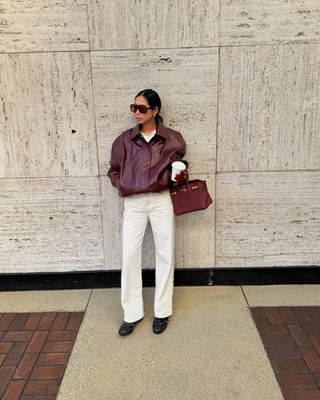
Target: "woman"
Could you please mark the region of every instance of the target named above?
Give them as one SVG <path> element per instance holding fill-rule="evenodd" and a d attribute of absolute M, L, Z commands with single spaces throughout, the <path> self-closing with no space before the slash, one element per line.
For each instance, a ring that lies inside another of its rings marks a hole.
<path fill-rule="evenodd" d="M 122 244 L 121 302 L 124 313 L 124 319 L 118 333 L 122 336 L 132 333 L 136 324 L 142 320 L 144 316 L 141 269 L 141 253 L 142 243 L 148 221 L 150 220 L 155 243 L 156 257 L 156 283 L 154 301 L 153 333 L 161 333 L 166 329 L 169 317 L 172 313 L 173 282 L 174 274 L 174 247 L 175 227 L 174 214 L 169 189 L 172 184 L 171 177 L 171 163 L 175 161 L 181 161 L 186 151 L 186 144 L 180 133 L 164 126 L 162 118 L 159 114 L 161 107 L 161 101 L 159 96 L 152 88 L 139 91 L 129 109 L 134 113 L 137 122 L 136 126 L 123 132 L 113 142 L 108 176 L 124 201 Z M 176 181 L 180 182 L 185 179 L 186 173 L 176 175 Z"/>

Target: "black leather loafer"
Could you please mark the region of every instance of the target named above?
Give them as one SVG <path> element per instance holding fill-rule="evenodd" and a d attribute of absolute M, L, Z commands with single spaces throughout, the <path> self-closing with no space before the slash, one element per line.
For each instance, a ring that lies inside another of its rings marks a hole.
<path fill-rule="evenodd" d="M 132 333 L 135 327 L 143 318 L 141 319 L 131 323 L 124 321 L 123 322 L 118 331 L 119 335 L 124 336 L 128 335 Z"/>
<path fill-rule="evenodd" d="M 153 326 L 153 332 L 157 334 L 159 334 L 163 332 L 167 327 L 169 317 L 162 318 L 154 317 Z"/>

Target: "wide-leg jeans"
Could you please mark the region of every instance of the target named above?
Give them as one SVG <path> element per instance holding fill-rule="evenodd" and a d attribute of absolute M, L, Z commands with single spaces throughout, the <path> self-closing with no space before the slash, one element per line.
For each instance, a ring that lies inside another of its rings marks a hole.
<path fill-rule="evenodd" d="M 154 303 L 154 316 L 162 318 L 172 315 L 172 311 L 174 271 L 175 223 L 173 208 L 169 190 L 139 194 L 135 194 L 124 198 L 123 226 L 122 237 L 122 261 L 121 284 L 121 303 L 124 313 L 124 320 L 127 322 L 134 322 L 144 317 L 144 308 L 142 292 L 142 281 L 141 256 L 142 244 L 148 221 L 149 219 L 153 233 L 155 245 L 156 271 Z"/>

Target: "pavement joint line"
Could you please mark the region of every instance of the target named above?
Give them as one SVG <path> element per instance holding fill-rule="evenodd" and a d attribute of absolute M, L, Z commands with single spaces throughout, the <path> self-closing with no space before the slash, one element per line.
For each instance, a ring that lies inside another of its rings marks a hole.
<path fill-rule="evenodd" d="M 242 284 L 241 286 L 241 290 L 242 292 L 248 307 L 250 308 L 250 306 L 246 295 Z"/>

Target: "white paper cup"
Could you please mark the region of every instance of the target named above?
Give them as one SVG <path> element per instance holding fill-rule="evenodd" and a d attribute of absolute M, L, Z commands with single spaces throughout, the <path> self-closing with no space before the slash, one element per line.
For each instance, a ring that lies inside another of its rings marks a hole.
<path fill-rule="evenodd" d="M 172 168 L 171 179 L 174 181 L 176 181 L 175 178 L 176 175 L 182 173 L 180 172 L 186 169 L 186 165 L 182 162 L 180 161 L 176 161 L 172 163 Z"/>

